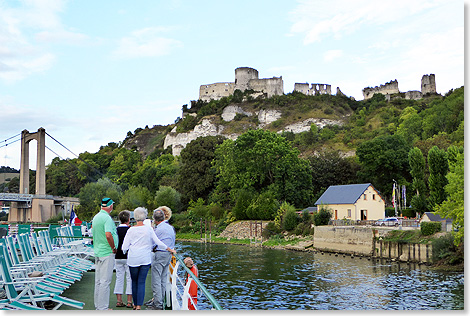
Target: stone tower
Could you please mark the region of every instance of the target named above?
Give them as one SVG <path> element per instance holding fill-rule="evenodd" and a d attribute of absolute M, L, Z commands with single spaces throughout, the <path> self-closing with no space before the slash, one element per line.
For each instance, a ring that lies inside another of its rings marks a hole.
<path fill-rule="evenodd" d="M 257 70 L 253 68 L 245 67 L 240 67 L 235 69 L 235 90 L 238 89 L 242 91 L 242 92 L 248 89 L 248 84 L 250 80 L 254 79 L 258 79 L 259 75 Z"/>
<path fill-rule="evenodd" d="M 26 130 L 22 130 L 21 145 L 20 177 L 20 184 L 19 193 L 30 194 L 32 192 L 28 192 L 29 188 L 29 144 L 32 139 L 37 140 L 37 157 L 36 180 L 36 190 L 35 194 L 40 195 L 46 195 L 45 182 L 45 129 L 40 127 L 36 133 L 30 133 Z"/>
<path fill-rule="evenodd" d="M 423 75 L 421 82 L 421 91 L 423 95 L 430 93 L 435 94 L 436 92 L 435 74 L 431 74 L 429 75 Z"/>

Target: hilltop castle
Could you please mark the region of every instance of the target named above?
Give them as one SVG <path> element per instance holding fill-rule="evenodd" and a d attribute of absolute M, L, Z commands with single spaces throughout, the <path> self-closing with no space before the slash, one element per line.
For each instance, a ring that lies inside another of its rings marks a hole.
<path fill-rule="evenodd" d="M 233 94 L 236 89 L 238 89 L 243 92 L 250 89 L 255 91 L 254 97 L 261 94 L 266 94 L 268 98 L 274 95 L 280 95 L 284 94 L 282 76 L 278 77 L 259 79 L 259 75 L 257 69 L 246 67 L 240 67 L 235 69 L 235 82 L 224 82 L 202 85 L 200 86 L 199 99 L 206 101 L 210 101 L 211 99 L 218 100 L 223 97 L 227 97 Z"/>
<path fill-rule="evenodd" d="M 421 82 L 421 91 L 413 90 L 405 93 L 405 99 L 411 99 L 415 100 L 422 99 L 423 95 L 430 94 L 435 94 L 436 90 L 435 75 L 431 74 L 429 75 L 423 75 Z M 390 100 L 391 95 L 400 93 L 398 86 L 398 82 L 396 79 L 393 81 L 391 81 L 382 85 L 371 88 L 372 87 L 367 87 L 362 90 L 364 98 L 364 100 L 372 98 L 373 94 L 380 93 L 385 95 L 386 99 Z"/>
<path fill-rule="evenodd" d="M 205 101 L 216 100 L 233 95 L 234 91 L 238 89 L 243 92 L 247 90 L 254 90 L 253 97 L 264 95 L 269 98 L 275 95 L 284 95 L 282 76 L 276 77 L 259 79 L 259 75 L 258 70 L 248 67 L 240 67 L 235 69 L 235 82 L 223 82 L 201 85 L 199 91 L 199 99 Z M 417 100 L 423 98 L 424 94 L 436 94 L 435 74 L 423 75 L 421 82 L 421 91 L 413 90 L 405 93 L 405 99 L 410 99 Z M 373 87 L 367 87 L 362 90 L 364 98 L 364 100 L 372 98 L 374 94 L 379 93 L 384 94 L 387 100 L 390 100 L 392 94 L 400 94 L 398 86 L 398 82 L 396 79 L 382 85 Z M 318 83 L 294 83 L 294 91 L 309 95 L 317 95 L 326 94 L 331 95 L 331 85 Z M 344 95 L 338 87 L 335 95 Z"/>

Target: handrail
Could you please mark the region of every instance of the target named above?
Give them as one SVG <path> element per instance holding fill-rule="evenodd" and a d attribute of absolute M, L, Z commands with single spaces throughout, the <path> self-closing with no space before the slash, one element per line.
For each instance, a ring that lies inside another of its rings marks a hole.
<path fill-rule="evenodd" d="M 180 263 L 180 264 L 196 283 L 207 298 L 211 303 L 216 310 L 223 310 L 222 308 L 217 301 L 212 295 L 206 288 L 202 282 L 198 279 L 190 269 L 186 267 L 182 258 L 177 254 L 173 254 L 175 257 Z"/>

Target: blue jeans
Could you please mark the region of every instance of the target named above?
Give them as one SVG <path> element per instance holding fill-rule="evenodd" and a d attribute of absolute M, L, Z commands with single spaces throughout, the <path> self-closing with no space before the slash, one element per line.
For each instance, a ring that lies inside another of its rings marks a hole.
<path fill-rule="evenodd" d="M 142 306 L 144 301 L 145 293 L 145 288 L 146 278 L 151 265 L 149 264 L 147 265 L 143 265 L 135 267 L 129 267 L 131 276 L 132 284 L 132 292 L 133 302 L 135 306 Z"/>

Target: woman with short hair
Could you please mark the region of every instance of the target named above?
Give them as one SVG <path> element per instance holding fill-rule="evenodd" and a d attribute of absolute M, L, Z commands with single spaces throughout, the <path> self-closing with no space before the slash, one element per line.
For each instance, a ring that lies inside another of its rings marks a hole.
<path fill-rule="evenodd" d="M 144 300 L 145 292 L 145 285 L 146 277 L 150 268 L 152 260 L 152 250 L 155 245 L 158 245 L 164 248 L 171 253 L 176 253 L 176 251 L 168 247 L 158 238 L 152 228 L 143 223 L 146 218 L 148 213 L 146 208 L 139 207 L 134 210 L 134 218 L 136 222 L 136 225 L 130 228 L 127 232 L 123 242 L 122 249 L 124 253 L 128 252 L 128 257 L 127 262 L 130 270 L 132 282 L 132 296 L 135 310 L 140 310 Z"/>

